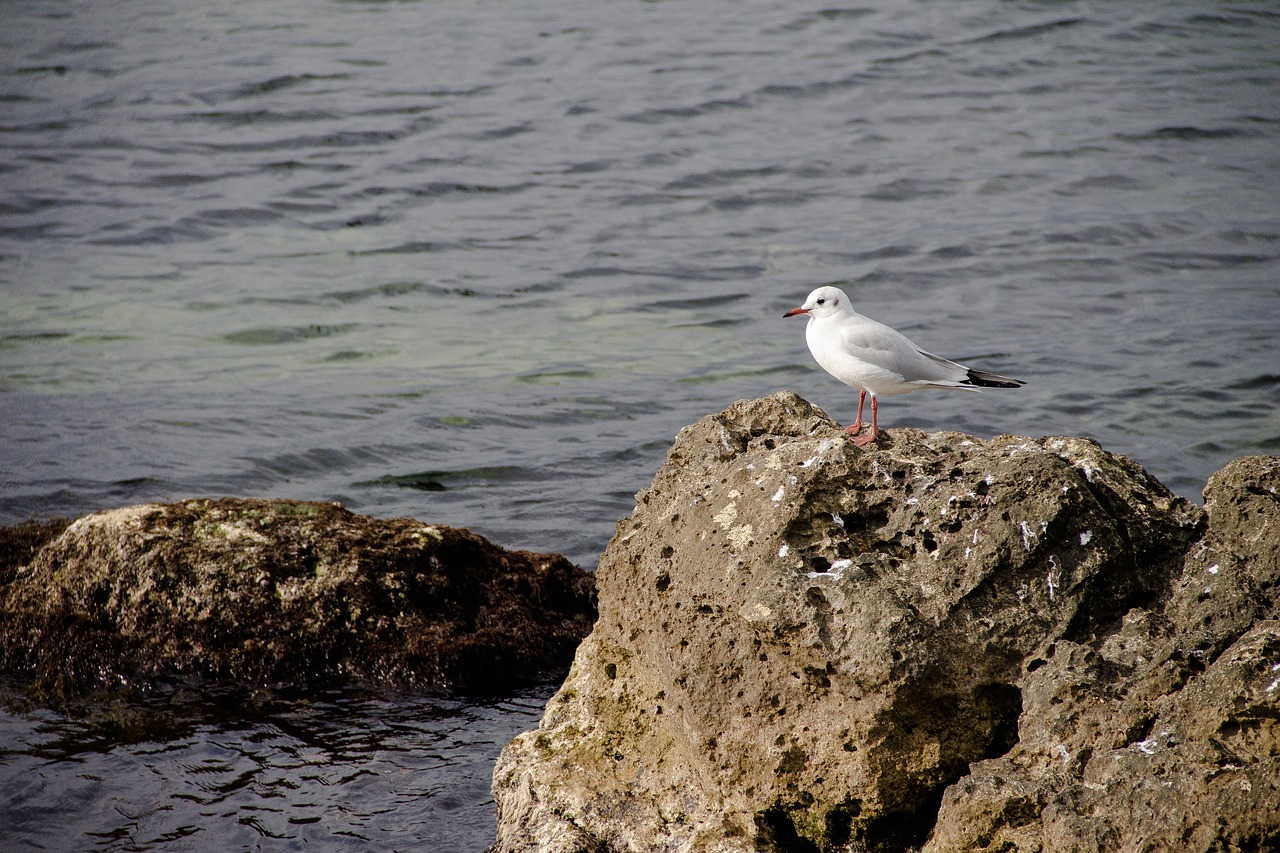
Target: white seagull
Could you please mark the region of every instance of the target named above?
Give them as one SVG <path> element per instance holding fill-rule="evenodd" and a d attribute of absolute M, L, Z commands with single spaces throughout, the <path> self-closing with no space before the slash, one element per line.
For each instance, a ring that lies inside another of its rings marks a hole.
<path fill-rule="evenodd" d="M 952 362 L 920 348 L 898 331 L 855 312 L 846 294 L 837 287 L 825 286 L 812 291 L 803 305 L 786 312 L 785 317 L 807 314 L 806 340 L 811 353 L 820 366 L 844 384 L 860 389 L 857 418 L 846 430 L 857 446 L 864 446 L 878 439 L 877 396 L 902 394 L 926 388 L 937 388 L 979 391 L 981 387 L 1015 388 L 1025 384 L 1021 381 Z M 871 396 L 871 434 L 861 437 L 863 405 L 868 392 Z"/>

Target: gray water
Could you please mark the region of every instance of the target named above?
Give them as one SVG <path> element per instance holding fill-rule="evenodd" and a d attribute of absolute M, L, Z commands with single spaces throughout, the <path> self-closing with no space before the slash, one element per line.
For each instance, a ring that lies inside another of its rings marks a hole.
<path fill-rule="evenodd" d="M 859 6 L 709 2 L 202 2 L 9 0 L 0 32 L 0 524 L 146 501 L 223 494 L 337 500 L 360 512 L 467 526 L 506 546 L 562 552 L 589 569 L 680 428 L 737 400 L 788 387 L 849 422 L 856 396 L 811 364 L 800 321 L 780 317 L 820 283 L 845 286 L 859 308 L 938 353 L 1028 381 L 1021 390 L 886 398 L 881 424 L 993 434 L 1086 435 L 1135 458 L 1176 492 L 1196 500 L 1209 474 L 1243 453 L 1280 453 L 1280 17 L 1271 3 L 895 1 Z M 475 774 L 513 733 L 530 726 L 548 689 L 513 701 L 430 712 L 419 698 L 335 699 L 242 720 L 199 717 L 181 737 L 155 742 L 86 732 L 72 717 L 13 711 L 0 726 L 0 788 L 23 787 L 0 817 L 13 849 L 397 849 L 480 850 L 492 839 L 492 804 Z M 208 760 L 223 761 L 241 783 L 228 803 L 196 807 Z M 308 753 L 310 738 L 279 726 L 306 714 L 350 750 Z M 282 761 L 236 763 L 237 744 L 278 739 Z M 297 804 L 310 825 L 263 821 L 260 810 Z M 382 731 L 400 760 L 387 763 L 364 731 Z M 427 791 L 458 789 L 456 808 L 436 810 Z M 342 833 L 353 812 L 367 843 Z"/>
<path fill-rule="evenodd" d="M 0 721 L 0 848 L 7 852 L 31 850 L 198 851 L 205 853 L 254 850 L 401 851 L 480 850 L 493 839 L 494 815 L 489 790 L 493 762 L 515 729 L 536 727 L 549 687 L 544 686 L 486 702 L 419 696 L 377 696 L 348 691 L 263 703 L 208 691 L 152 697 L 110 718 L 71 718 L 48 711 L 17 712 Z M 0 685 L 0 697 L 16 692 L 14 685 Z"/>

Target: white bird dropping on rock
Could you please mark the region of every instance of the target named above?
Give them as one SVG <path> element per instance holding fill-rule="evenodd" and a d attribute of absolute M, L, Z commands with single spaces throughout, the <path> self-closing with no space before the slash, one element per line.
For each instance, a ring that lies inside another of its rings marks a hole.
<path fill-rule="evenodd" d="M 865 446 L 878 438 L 877 396 L 902 394 L 925 388 L 937 388 L 979 391 L 981 387 L 1015 388 L 1024 385 L 1022 381 L 965 366 L 923 350 L 899 332 L 854 311 L 846 294 L 837 287 L 825 286 L 811 292 L 804 304 L 785 313 L 784 317 L 807 314 L 806 340 L 811 353 L 820 366 L 843 383 L 860 390 L 857 418 L 846 430 L 856 446 Z M 861 437 L 863 405 L 868 392 L 871 396 L 872 428 L 870 435 Z"/>

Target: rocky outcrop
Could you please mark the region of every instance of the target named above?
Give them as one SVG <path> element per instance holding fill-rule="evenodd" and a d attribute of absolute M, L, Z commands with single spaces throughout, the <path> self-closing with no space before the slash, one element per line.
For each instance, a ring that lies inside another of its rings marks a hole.
<path fill-rule="evenodd" d="M 337 505 L 309 502 L 223 499 L 130 507 L 86 516 L 68 525 L 8 529 L 0 553 L 11 561 L 0 574 L 0 663 L 6 671 L 32 675 L 38 693 L 57 700 L 97 688 L 129 687 L 189 675 L 241 684 L 305 685 L 359 682 L 393 686 L 446 687 L 485 690 L 561 667 L 594 620 L 594 578 L 556 555 L 506 551 L 465 530 L 402 519 L 381 520 L 354 514 Z"/>
<path fill-rule="evenodd" d="M 621 521 L 598 570 L 600 616 L 537 730 L 517 737 L 504 751 L 493 775 L 500 827 L 495 851 L 874 851 L 1245 850 L 1276 845 L 1280 816 L 1280 625 L 1275 621 L 1280 539 L 1280 459 L 1242 459 L 1210 481 L 1205 510 L 1176 497 L 1134 463 L 1083 439 L 1002 436 L 987 442 L 962 434 L 891 430 L 875 446 L 859 451 L 826 415 L 790 393 L 739 403 L 682 431 L 631 517 Z"/>
<path fill-rule="evenodd" d="M 946 791 L 928 851 L 983 849 L 1066 851 L 1125 850 L 1280 850 L 1280 624 L 1276 605 L 1280 572 L 1280 458 L 1247 456 L 1214 475 L 1205 490 L 1208 531 L 1195 542 L 1158 603 L 1131 609 L 1119 623 L 1086 642 L 1067 637 L 1054 643 L 1047 658 L 1031 660 L 1021 686 L 1024 702 L 1018 744 L 1006 756 L 974 765 L 966 777 Z"/>

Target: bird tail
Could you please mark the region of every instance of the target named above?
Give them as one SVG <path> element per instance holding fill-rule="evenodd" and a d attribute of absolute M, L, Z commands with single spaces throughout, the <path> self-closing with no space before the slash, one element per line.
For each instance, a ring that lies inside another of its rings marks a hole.
<path fill-rule="evenodd" d="M 961 381 L 961 385 L 1002 388 L 1014 388 L 1022 386 L 1025 382 L 989 372 L 970 368 L 967 372 L 967 378 Z"/>

